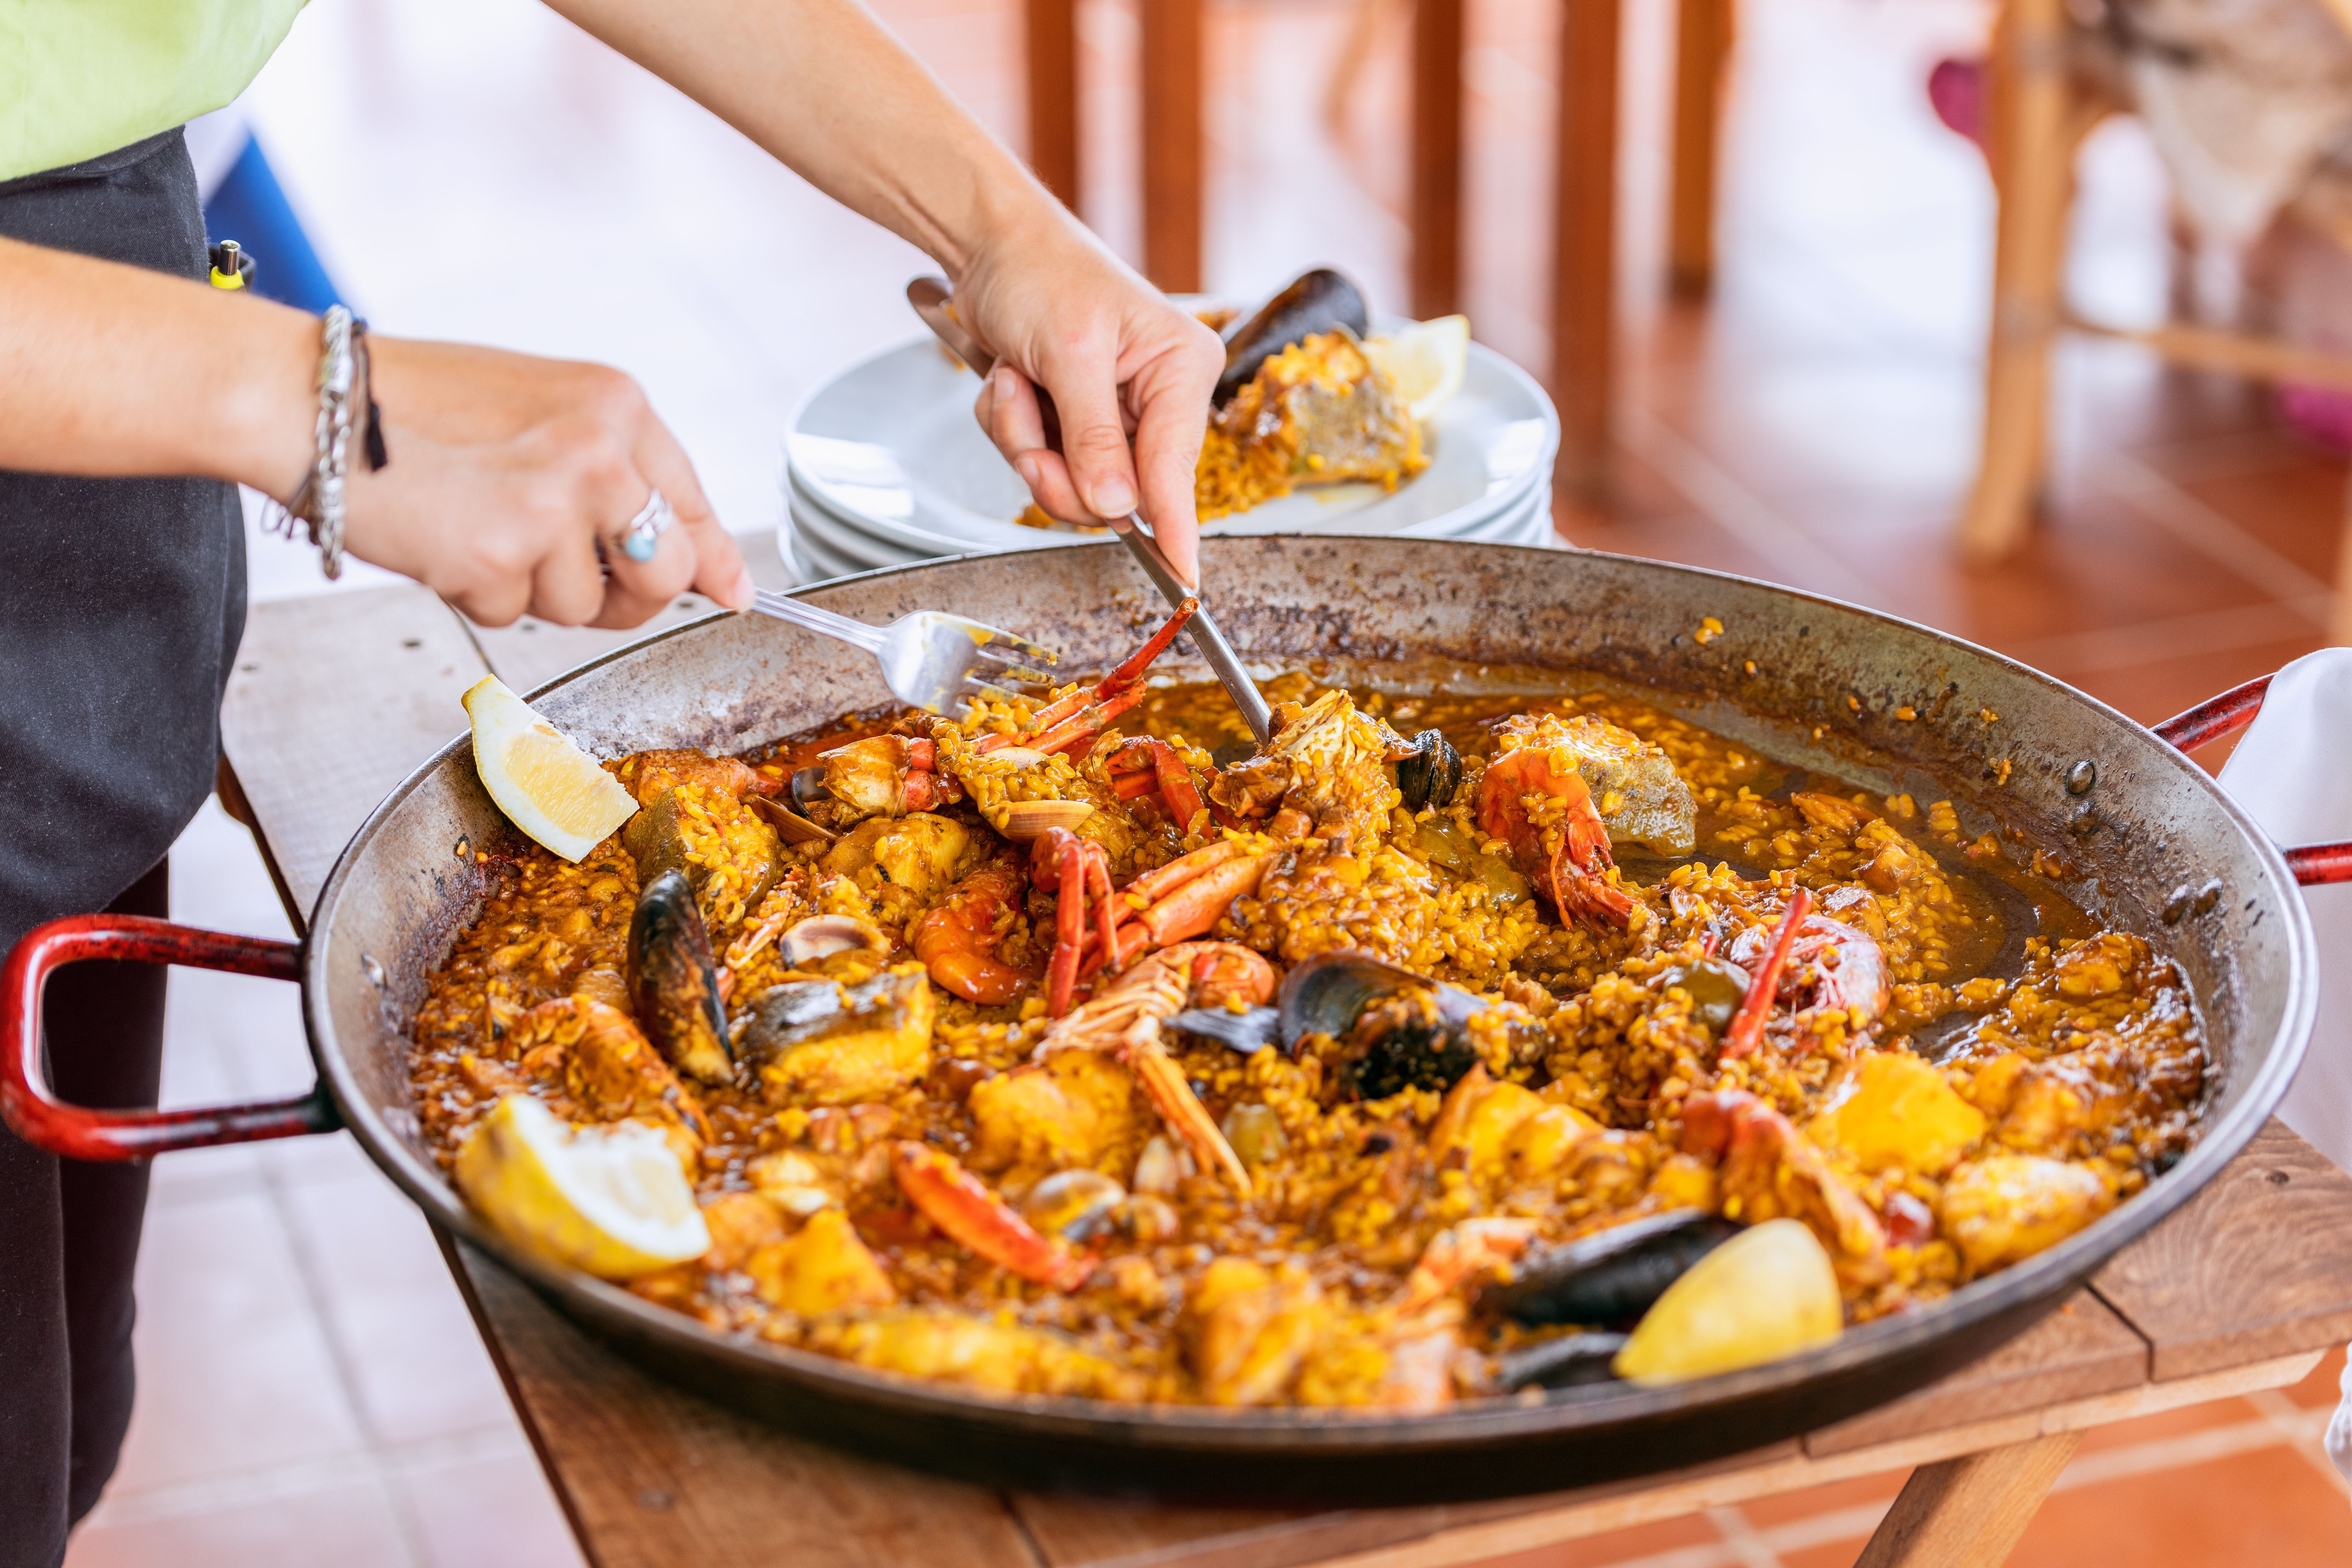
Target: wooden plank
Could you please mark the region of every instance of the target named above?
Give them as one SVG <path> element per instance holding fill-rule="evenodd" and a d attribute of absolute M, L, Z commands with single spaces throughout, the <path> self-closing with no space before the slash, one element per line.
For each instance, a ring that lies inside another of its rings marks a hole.
<path fill-rule="evenodd" d="M 2096 1296 L 2084 1290 L 2011 1342 L 1953 1376 L 1877 1409 L 1807 1436 L 1806 1452 L 1821 1457 L 2129 1388 L 2148 1380 L 2148 1344 Z"/>
<path fill-rule="evenodd" d="M 1704 299 L 1710 289 L 1715 263 L 1715 233 L 1721 110 L 1734 38 L 1736 0 L 1679 0 L 1669 201 L 1668 268 L 1670 288 L 1680 297 Z"/>
<path fill-rule="evenodd" d="M 1462 0 L 1415 0 L 1412 23 L 1410 197 L 1411 293 L 1414 315 L 1423 320 L 1456 313 L 1461 308 L 1460 286 L 1464 15 Z"/>
<path fill-rule="evenodd" d="M 1145 275 L 1165 292 L 1198 292 L 1202 278 L 1203 134 L 1202 0 L 1140 0 L 1140 58 L 1143 176 L 1142 235 Z"/>
<path fill-rule="evenodd" d="M 1080 141 L 1076 23 L 1076 0 L 1024 0 L 1029 163 L 1041 181 L 1066 207 L 1076 211 L 1080 188 Z"/>
<path fill-rule="evenodd" d="M 361 823 L 394 785 L 466 725 L 458 697 L 488 669 L 461 625 L 438 598 L 419 585 L 404 584 L 253 605 L 222 709 L 222 742 L 286 892 L 306 917 L 334 861 Z"/>
<path fill-rule="evenodd" d="M 598 1568 L 765 1568 L 775 1563 L 822 1563 L 845 1568 L 887 1568 L 947 1559 L 970 1568 L 1034 1568 L 1038 1560 L 997 1492 L 846 1457 L 793 1438 L 656 1382 L 591 1341 L 489 1258 L 446 1237 L 443 1247 L 486 1338 L 504 1353 L 493 1358 L 585 1551 Z"/>
<path fill-rule="evenodd" d="M 1562 425 L 1562 443 L 1557 464 L 1558 484 L 1570 494 L 1596 498 L 1605 486 L 1611 442 L 1615 358 L 1614 330 L 1618 87 L 1622 0 L 1563 0 L 1554 252 L 1552 384 Z"/>
<path fill-rule="evenodd" d="M 2017 1445 L 1942 1461 L 1916 1470 L 1856 1563 L 1856 1568 L 2000 1568 L 2081 1440 L 2081 1433 L 2063 1432 Z"/>
<path fill-rule="evenodd" d="M 2352 1179 L 2277 1120 L 2273 1120 L 2240 1156 L 2179 1212 L 2096 1274 L 2092 1286 L 2152 1347 L 2151 1375 L 2160 1382 L 2288 1353 L 2328 1347 L 2352 1341 Z"/>

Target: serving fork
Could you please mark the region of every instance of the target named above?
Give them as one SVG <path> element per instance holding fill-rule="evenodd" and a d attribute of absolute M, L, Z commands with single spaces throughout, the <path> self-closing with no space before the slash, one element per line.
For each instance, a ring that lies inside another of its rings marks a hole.
<path fill-rule="evenodd" d="M 982 694 L 1009 699 L 1028 695 L 998 681 L 1006 679 L 1051 686 L 1056 679 L 1046 668 L 1059 660 L 1056 653 L 1006 631 L 949 612 L 925 611 L 904 616 L 885 626 L 875 626 L 773 591 L 756 594 L 752 610 L 867 650 L 876 657 L 887 687 L 901 702 L 943 717 L 956 718 L 972 697 Z"/>

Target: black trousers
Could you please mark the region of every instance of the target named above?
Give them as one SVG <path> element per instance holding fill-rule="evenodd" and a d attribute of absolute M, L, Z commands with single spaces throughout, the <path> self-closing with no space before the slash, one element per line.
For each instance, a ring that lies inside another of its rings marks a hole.
<path fill-rule="evenodd" d="M 0 769 L 11 806 L 0 818 L 0 952 L 43 920 L 104 908 L 164 914 L 164 855 L 213 786 L 219 700 L 241 632 L 245 578 L 242 528 L 234 486 L 179 478 L 83 479 L 0 471 Z M 0 1568 L 56 1568 L 70 1522 L 91 1507 L 112 1468 L 131 1400 L 131 1288 L 147 1179 L 143 1167 L 61 1165 L 0 1130 Z M 205 274 L 205 239 L 193 167 L 176 129 L 87 163 L 0 184 L 0 236 L 195 279 Z M 49 986 L 53 1080 L 68 1100 L 108 1108 L 154 1103 L 164 972 L 149 966 L 75 965 Z"/>
<path fill-rule="evenodd" d="M 0 1129 L 0 1568 L 53 1568 L 63 1557 L 67 1531 L 93 1507 L 114 1468 L 134 1396 L 132 1279 L 148 1185 L 148 1164 L 60 1162 Z M 99 1108 L 131 1108 L 155 1104 L 158 1089 L 167 972 L 163 966 L 100 962 L 75 964 L 57 973 L 47 987 L 45 1010 L 51 1083 L 62 1100 Z M 115 912 L 168 916 L 168 865 L 160 862 L 110 907 Z"/>

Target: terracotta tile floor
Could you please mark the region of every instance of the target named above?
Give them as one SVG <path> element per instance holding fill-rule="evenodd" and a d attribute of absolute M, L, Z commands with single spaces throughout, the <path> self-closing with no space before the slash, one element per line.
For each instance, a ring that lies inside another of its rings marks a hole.
<path fill-rule="evenodd" d="M 1958 570 L 1945 545 L 1973 467 L 1991 201 L 1977 154 L 1934 124 L 1919 87 L 1928 62 L 1982 33 L 1972 0 L 1779 0 L 1749 9 L 1727 128 L 1720 283 L 1710 306 L 1666 305 L 1656 291 L 1660 151 L 1671 15 L 1665 0 L 1631 0 L 1625 171 L 1626 371 L 1616 489 L 1605 506 L 1559 506 L 1571 542 L 1752 573 L 1859 600 L 1995 644 L 2150 720 L 2311 649 L 2324 635 L 2342 526 L 2345 465 L 2282 428 L 2258 390 L 2162 370 L 2125 347 L 2074 343 L 2059 357 L 2049 515 L 2016 561 L 1985 573 Z M 644 380 L 737 528 L 774 521 L 776 438 L 793 401 L 837 365 L 912 331 L 897 290 L 920 261 L 528 0 L 352 0 L 310 11 L 248 101 L 328 259 L 382 331 L 467 338 L 622 363 Z M 70 1552 L 71 1566 L 571 1564 L 580 1560 L 424 1226 L 343 1139 L 171 1157 L 160 1164 L 142 1276 L 142 1395 L 121 1475 Z M 1314 115 L 1351 0 L 1216 0 L 1213 5 L 1211 285 L 1246 295 L 1317 259 L 1355 269 L 1381 302 L 1402 299 L 1402 20 L 1391 19 L 1339 141 Z M 2335 1388 L 2336 1359 L 2297 1389 L 2111 1428 L 2088 1441 L 2013 1561 L 2020 1564 L 2304 1564 L 2352 1557 L 2352 1511 L 2316 1445 Z M 1489 0 L 1471 14 L 1468 305 L 1483 340 L 1534 366 L 1546 363 L 1544 272 L 1554 7 Z M 1888 1476 L 1510 1558 L 1513 1568 L 1823 1568 L 1850 1563 L 1901 1480 Z M 2161 171 L 2132 126 L 2110 125 L 2086 149 L 2070 279 L 2083 303 L 2122 319 L 2160 310 L 2169 288 Z M 309 1079 L 290 993 L 256 981 L 175 974 L 165 1089 L 178 1104 L 298 1088 Z M 1086 213 L 1116 247 L 1136 248 L 1131 0 L 1088 0 Z M 884 0 L 879 8 L 986 121 L 1018 135 L 1018 7 L 1009 0 Z M 175 914 L 194 922 L 268 933 L 286 929 L 249 840 L 209 808 L 175 852 Z M 253 554 L 257 595 L 317 591 L 309 552 L 262 540 Z"/>

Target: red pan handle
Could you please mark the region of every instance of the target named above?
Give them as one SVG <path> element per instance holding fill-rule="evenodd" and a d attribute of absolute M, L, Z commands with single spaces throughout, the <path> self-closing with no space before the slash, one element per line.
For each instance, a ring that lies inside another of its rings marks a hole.
<path fill-rule="evenodd" d="M 2153 733 L 2182 751 L 2189 751 L 2237 731 L 2251 723 L 2262 705 L 2273 678 L 2266 675 L 2232 689 L 2153 727 Z M 2283 854 L 2299 883 L 2305 885 L 2352 882 L 2352 842 L 2283 847 Z"/>
<path fill-rule="evenodd" d="M 299 948 L 293 943 L 205 931 L 131 915 L 85 915 L 51 921 L 29 931 L 10 952 L 0 978 L 0 1117 L 23 1140 L 51 1153 L 85 1161 L 129 1161 L 174 1150 L 334 1131 L 341 1122 L 321 1083 L 298 1098 L 231 1106 L 174 1110 L 98 1110 L 64 1103 L 51 1094 L 43 1064 L 42 994 L 49 973 L 67 964 L 89 959 L 177 964 L 289 981 L 299 980 Z"/>

